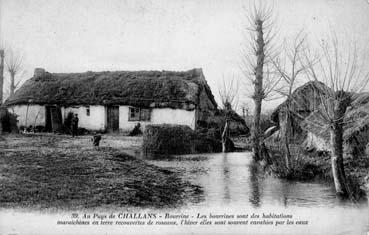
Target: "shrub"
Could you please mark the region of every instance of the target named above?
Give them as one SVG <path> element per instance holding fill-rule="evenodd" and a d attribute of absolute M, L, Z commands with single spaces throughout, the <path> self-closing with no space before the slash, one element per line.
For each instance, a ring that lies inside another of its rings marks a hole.
<path fill-rule="evenodd" d="M 163 125 L 150 125 L 146 126 L 143 139 L 143 149 L 145 153 L 160 154 L 184 154 L 192 152 L 193 141 L 195 137 L 194 131 L 190 127 L 182 125 L 169 125 L 165 124 Z"/>
<path fill-rule="evenodd" d="M 36 127 L 35 125 L 34 131 L 37 132 L 45 132 L 45 127 L 41 125 L 37 125 Z"/>
<path fill-rule="evenodd" d="M 18 132 L 17 121 L 18 123 L 17 116 L 9 112 L 6 108 L 2 107 L 0 107 L 0 119 L 2 130 L 2 131 L 7 132 Z"/>
<path fill-rule="evenodd" d="M 77 131 L 78 135 L 86 135 L 91 133 L 92 132 L 84 128 L 78 128 Z"/>
<path fill-rule="evenodd" d="M 129 134 L 129 136 L 133 136 L 142 135 L 141 126 L 141 124 L 139 123 L 137 123 L 134 128 Z"/>
<path fill-rule="evenodd" d="M 272 173 L 278 177 L 293 180 L 310 180 L 315 178 L 315 177 L 323 174 L 323 170 L 314 162 L 313 158 L 307 156 L 309 154 L 303 151 L 298 153 L 292 156 L 291 161 L 291 166 L 289 171 L 286 167 L 285 158 L 283 151 L 276 150 L 272 150 L 274 151 L 269 150 L 270 155 L 271 153 L 269 169 Z M 326 157 L 324 153 L 315 153 L 319 156 L 315 157 L 315 158 L 322 159 Z"/>
<path fill-rule="evenodd" d="M 193 131 L 190 127 L 183 125 L 170 125 L 165 124 L 161 125 L 150 125 L 146 126 L 145 131 L 143 137 L 143 150 L 145 154 L 161 155 L 182 154 L 200 153 L 209 152 L 217 152 L 221 151 L 221 141 L 213 136 L 217 134 L 213 132 L 198 132 Z"/>

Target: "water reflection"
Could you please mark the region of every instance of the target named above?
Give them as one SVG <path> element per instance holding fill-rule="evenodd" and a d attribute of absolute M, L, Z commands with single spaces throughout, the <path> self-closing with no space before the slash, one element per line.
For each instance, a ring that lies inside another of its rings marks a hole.
<path fill-rule="evenodd" d="M 261 205 L 261 191 L 259 179 L 261 178 L 261 180 L 260 181 L 262 181 L 262 178 L 259 173 L 259 168 L 257 164 L 253 161 L 252 161 L 249 166 L 250 178 L 249 176 L 250 182 L 250 191 L 249 202 L 255 207 L 260 207 Z"/>
<path fill-rule="evenodd" d="M 223 195 L 224 202 L 228 203 L 231 199 L 230 191 L 229 187 L 230 181 L 230 172 L 228 160 L 227 155 L 227 153 L 224 153 L 222 154 L 223 162 L 222 166 L 223 170 L 223 177 L 220 178 L 223 178 L 224 190 L 224 197 Z"/>
<path fill-rule="evenodd" d="M 218 154 L 207 154 L 185 155 L 162 159 L 150 160 L 152 164 L 173 169 L 181 173 L 183 179 L 201 187 L 203 191 L 204 200 L 199 201 L 195 199 L 196 203 L 191 204 L 192 199 L 189 206 L 201 207 L 224 206 L 236 208 L 245 207 L 252 207 L 257 208 L 267 206 L 279 206 L 282 208 L 294 206 L 305 207 L 345 207 L 336 197 L 332 182 L 294 182 L 266 176 L 261 171 L 258 166 L 253 160 L 250 153 L 220 153 Z"/>

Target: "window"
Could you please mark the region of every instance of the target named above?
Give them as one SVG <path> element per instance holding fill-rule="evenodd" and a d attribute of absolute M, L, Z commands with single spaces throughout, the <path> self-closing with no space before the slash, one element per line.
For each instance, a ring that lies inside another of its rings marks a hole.
<path fill-rule="evenodd" d="M 129 121 L 150 121 L 151 111 L 150 109 L 139 108 L 135 107 L 130 107 L 129 110 Z"/>
<path fill-rule="evenodd" d="M 90 116 L 90 109 L 89 105 L 86 109 L 86 115 L 89 116 Z"/>

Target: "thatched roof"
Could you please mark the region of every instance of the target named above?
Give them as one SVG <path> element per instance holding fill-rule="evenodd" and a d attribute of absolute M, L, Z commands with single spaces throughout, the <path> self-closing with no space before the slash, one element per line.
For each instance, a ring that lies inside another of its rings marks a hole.
<path fill-rule="evenodd" d="M 300 127 L 301 126 L 303 130 L 310 132 L 321 138 L 327 143 L 329 143 L 330 135 L 329 130 L 329 126 L 321 115 L 320 111 L 316 111 L 312 113 L 300 123 Z"/>
<path fill-rule="evenodd" d="M 369 93 L 362 93 L 360 94 L 353 94 L 352 97 L 354 99 L 351 105 L 347 111 L 346 114 L 345 121 L 346 125 L 345 126 L 344 139 L 350 141 L 352 137 L 363 131 L 365 131 L 369 129 Z"/>
<path fill-rule="evenodd" d="M 346 111 L 344 123 L 344 140 L 350 142 L 352 138 L 359 134 L 360 132 L 369 130 L 369 93 L 362 93 L 360 94 L 351 94 L 353 100 L 350 107 Z M 301 124 L 304 130 L 311 132 L 318 136 L 322 138 L 327 142 L 329 142 L 329 127 L 328 125 L 321 116 L 320 112 L 316 111 L 309 115 Z"/>
<path fill-rule="evenodd" d="M 312 102 L 318 102 L 318 106 L 320 102 L 319 97 L 314 97 L 314 96 L 327 94 L 330 90 L 324 83 L 317 81 L 310 81 L 299 87 L 292 93 L 291 97 L 287 99 L 276 108 L 271 114 L 271 118 L 275 123 L 279 123 L 279 114 L 286 106 L 288 102 L 292 110 L 296 113 L 302 113 L 300 112 L 310 113 L 314 111 L 312 108 Z"/>
<path fill-rule="evenodd" d="M 217 105 L 201 69 L 194 69 L 187 71 L 180 72 L 168 71 L 115 71 L 75 73 L 50 73 L 36 68 L 35 74 L 32 78 L 28 80 L 17 90 L 13 96 L 6 101 L 6 105 L 27 104 L 54 104 L 63 106 L 74 105 L 135 105 L 145 107 L 161 107 L 180 108 L 191 110 L 197 106 L 204 109 L 215 109 Z"/>

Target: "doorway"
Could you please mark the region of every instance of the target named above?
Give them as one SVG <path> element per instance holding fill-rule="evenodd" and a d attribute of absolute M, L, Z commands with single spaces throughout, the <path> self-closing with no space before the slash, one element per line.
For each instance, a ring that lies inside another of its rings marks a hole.
<path fill-rule="evenodd" d="M 119 106 L 108 106 L 107 109 L 107 131 L 110 132 L 115 132 L 119 131 Z"/>
<path fill-rule="evenodd" d="M 62 129 L 62 117 L 61 108 L 57 106 L 47 106 L 45 107 L 46 111 L 45 130 L 48 132 L 53 132 L 58 131 Z"/>

